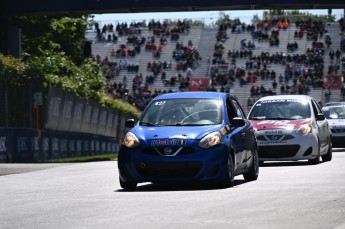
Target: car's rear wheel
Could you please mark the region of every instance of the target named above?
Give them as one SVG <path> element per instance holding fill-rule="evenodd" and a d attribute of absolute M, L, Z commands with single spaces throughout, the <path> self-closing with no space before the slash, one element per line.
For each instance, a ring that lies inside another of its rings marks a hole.
<path fill-rule="evenodd" d="M 332 147 L 331 138 L 329 141 L 328 148 L 329 146 L 327 153 L 327 154 L 321 156 L 323 161 L 331 161 L 332 159 Z"/>
<path fill-rule="evenodd" d="M 318 151 L 317 155 L 314 159 L 310 159 L 308 160 L 309 164 L 314 165 L 321 163 L 320 162 L 320 144 L 318 144 Z"/>
<path fill-rule="evenodd" d="M 120 185 L 124 190 L 135 190 L 137 186 L 137 183 L 133 182 L 126 182 L 122 180 L 121 181 L 121 177 L 120 179 L 119 177 Z"/>
<path fill-rule="evenodd" d="M 254 149 L 252 152 L 252 158 L 253 156 L 252 164 L 248 172 L 244 173 L 243 176 L 246 181 L 252 181 L 257 180 L 259 172 L 259 164 L 258 153 L 257 149 Z"/>
<path fill-rule="evenodd" d="M 226 170 L 226 174 L 224 180 L 220 182 L 221 187 L 233 187 L 234 183 L 234 166 L 232 157 L 230 153 L 228 155 Z"/>

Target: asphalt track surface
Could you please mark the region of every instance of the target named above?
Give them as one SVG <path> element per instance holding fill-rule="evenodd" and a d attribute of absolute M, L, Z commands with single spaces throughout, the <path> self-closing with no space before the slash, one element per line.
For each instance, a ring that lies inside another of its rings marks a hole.
<path fill-rule="evenodd" d="M 0 164 L 0 171 L 4 175 L 0 177 L 0 228 L 32 228 L 39 229 L 61 228 L 65 229 L 72 228 L 134 228 L 138 229 L 167 228 L 179 229 L 198 228 L 331 228 L 345 229 L 345 150 L 334 149 L 333 161 L 310 166 L 305 162 L 268 163 L 261 167 L 258 181 L 245 182 L 242 176 L 236 176 L 234 188 L 220 189 L 208 186 L 168 185 L 164 186 L 147 183 L 139 184 L 138 189 L 130 192 L 124 191 L 120 188 L 116 161 L 66 164 Z"/>

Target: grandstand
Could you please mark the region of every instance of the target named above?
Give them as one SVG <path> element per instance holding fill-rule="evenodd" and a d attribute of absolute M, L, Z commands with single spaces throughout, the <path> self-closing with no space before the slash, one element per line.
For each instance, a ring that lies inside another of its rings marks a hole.
<path fill-rule="evenodd" d="M 92 43 L 92 53 L 95 58 L 98 54 L 101 62 L 106 56 L 109 62 L 118 64 L 121 62 L 126 61 L 128 65 L 134 65 L 138 67 L 138 71 L 130 71 L 125 67 L 120 69 L 117 75 L 113 75 L 109 77 L 109 84 L 118 83 L 122 83 L 124 74 L 128 80 L 127 85 L 128 93 L 132 94 L 138 90 L 133 91 L 133 80 L 137 74 L 141 73 L 145 82 L 145 77 L 153 74 L 147 67 L 148 63 L 172 62 L 172 68 L 165 69 L 166 75 L 166 80 L 168 80 L 173 76 L 179 76 L 185 78 L 187 74 L 186 68 L 180 70 L 176 69 L 177 62 L 173 55 L 177 43 L 181 44 L 186 47 L 191 47 L 197 50 L 200 57 L 198 61 L 194 61 L 192 65 L 192 78 L 204 78 L 209 79 L 210 83 L 208 90 L 216 90 L 221 91 L 224 86 L 212 81 L 212 61 L 218 34 L 220 28 L 208 28 L 201 26 L 192 26 L 188 31 L 180 32 L 177 40 L 171 40 L 169 35 L 166 36 L 167 41 L 162 50 L 159 57 L 155 56 L 155 51 L 146 49 L 144 43 L 141 47 L 141 51 L 136 53 L 135 56 L 125 56 L 119 55 L 111 56 L 111 49 L 118 50 L 123 45 L 129 50 L 135 49 L 135 45 L 128 42 L 129 34 L 120 34 L 115 29 L 112 31 L 106 30 L 103 35 L 103 40 L 96 31 L 88 31 L 87 37 Z M 228 51 L 239 51 L 248 50 L 248 48 L 242 48 L 241 42 L 245 41 L 254 40 L 255 44 L 255 48 L 250 48 L 253 56 L 260 56 L 263 52 L 272 55 L 280 52 L 284 56 L 303 55 L 309 50 L 313 50 L 313 40 L 305 33 L 303 37 L 296 37 L 296 33 L 300 28 L 294 23 L 290 23 L 286 29 L 278 29 L 274 23 L 267 31 L 267 35 L 274 31 L 279 31 L 279 45 L 271 45 L 270 42 L 264 41 L 254 38 L 251 31 L 244 30 L 240 32 L 234 31 L 230 26 L 222 31 L 229 37 L 221 42 L 223 47 L 222 64 L 217 64 L 217 71 L 227 74 L 229 65 L 233 58 L 227 58 Z M 322 75 L 327 75 L 328 71 L 328 65 L 336 63 L 335 58 L 332 62 L 329 52 L 339 50 L 341 50 L 340 41 L 342 37 L 341 28 L 338 23 L 323 23 L 325 33 L 321 36 L 317 36 L 316 40 L 324 45 L 323 49 L 324 53 L 322 57 L 324 66 Z M 276 72 L 276 76 L 277 88 L 272 88 L 273 78 L 267 77 L 264 79 L 258 75 L 255 85 L 263 85 L 264 88 L 271 89 L 273 93 L 281 94 L 281 84 L 292 86 L 294 80 L 279 82 L 278 76 L 282 75 L 285 76 L 285 63 L 280 63 L 268 62 L 266 68 L 267 70 Z M 242 85 L 240 84 L 240 80 L 236 77 L 230 88 L 230 94 L 237 96 L 246 111 L 251 107 L 247 105 L 248 98 L 254 97 L 254 100 L 263 95 L 252 96 L 251 92 L 252 82 L 248 82 Z M 160 72 L 152 81 L 145 86 L 153 94 L 154 90 L 161 91 L 180 91 L 189 89 L 179 87 L 179 81 L 175 85 L 162 81 Z M 309 85 L 309 90 L 307 93 L 319 101 L 324 102 L 325 100 L 323 85 Z M 142 27 L 136 35 L 146 38 L 151 37 L 155 37 L 155 45 L 158 46 L 160 41 L 161 35 L 157 35 L 152 28 Z M 246 76 L 252 69 L 248 69 L 246 64 L 249 57 L 235 59 L 236 68 L 243 68 Z M 340 89 L 332 89 L 331 100 L 340 100 L 342 97 Z M 287 50 L 288 44 L 297 43 L 298 47 L 295 51 Z M 325 41 L 326 34 L 331 38 L 332 44 L 328 47 Z M 111 39 L 107 40 L 108 35 L 114 33 L 117 37 L 117 42 Z M 338 73 L 341 75 L 343 67 L 340 62 Z M 301 63 L 301 67 L 309 68 L 308 64 Z M 340 59 L 345 55 L 342 53 Z"/>

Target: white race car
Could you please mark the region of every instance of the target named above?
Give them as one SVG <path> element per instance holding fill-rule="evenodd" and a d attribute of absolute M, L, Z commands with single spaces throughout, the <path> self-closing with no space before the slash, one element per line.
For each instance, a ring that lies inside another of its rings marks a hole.
<path fill-rule="evenodd" d="M 336 148 L 345 148 L 345 102 L 331 102 L 325 104 L 322 109 L 325 116 L 328 121 L 332 134 L 332 146 Z"/>
<path fill-rule="evenodd" d="M 318 164 L 321 156 L 323 161 L 330 161 L 332 158 L 332 143 L 331 132 L 327 121 L 318 103 L 312 97 L 304 95 L 279 95 L 275 96 L 268 96 L 261 98 L 254 104 L 249 113 L 248 118 L 253 124 L 258 144 L 259 154 L 259 159 L 261 162 L 266 161 L 287 161 L 308 160 L 310 164 Z"/>

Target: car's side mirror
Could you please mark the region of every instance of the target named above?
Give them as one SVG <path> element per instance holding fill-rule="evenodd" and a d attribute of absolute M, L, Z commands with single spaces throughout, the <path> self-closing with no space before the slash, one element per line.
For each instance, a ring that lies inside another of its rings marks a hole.
<path fill-rule="evenodd" d="M 230 122 L 233 127 L 241 127 L 245 125 L 245 120 L 243 118 L 235 117 L 230 121 Z"/>
<path fill-rule="evenodd" d="M 321 120 L 325 120 L 325 118 L 324 114 L 320 113 L 316 115 L 316 120 L 321 121 Z"/>
<path fill-rule="evenodd" d="M 133 128 L 135 124 L 135 123 L 134 119 L 128 119 L 127 121 L 126 119 L 125 126 L 127 128 Z"/>

